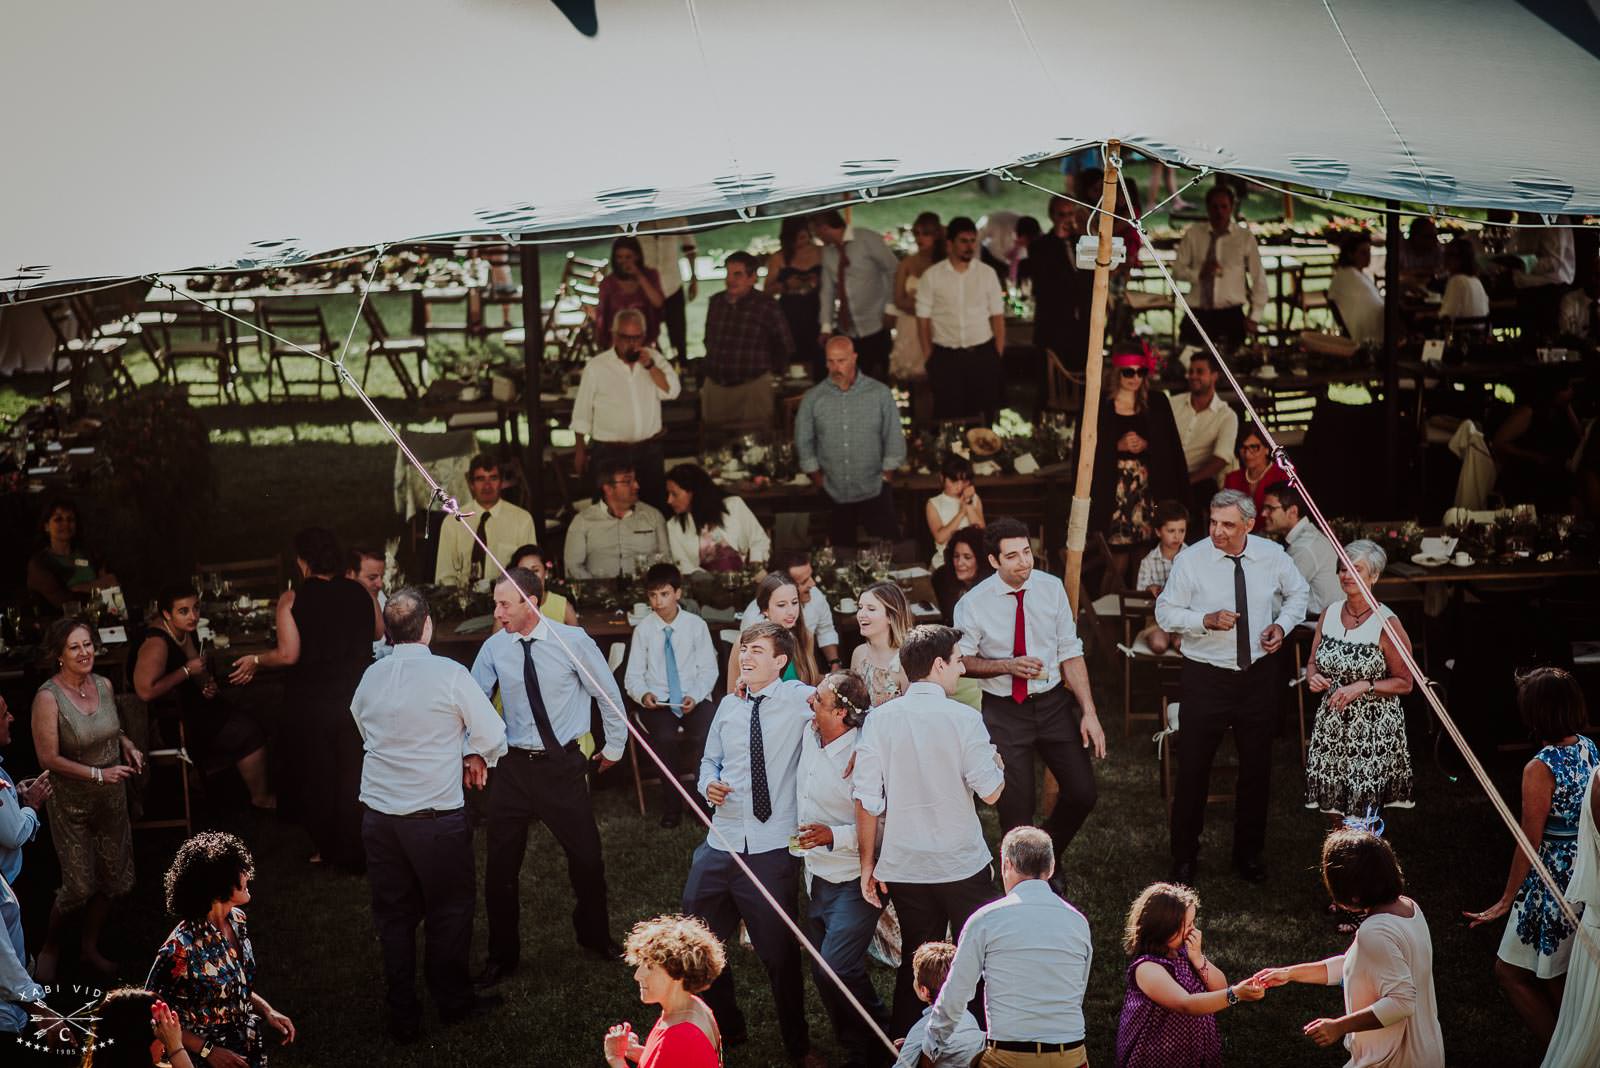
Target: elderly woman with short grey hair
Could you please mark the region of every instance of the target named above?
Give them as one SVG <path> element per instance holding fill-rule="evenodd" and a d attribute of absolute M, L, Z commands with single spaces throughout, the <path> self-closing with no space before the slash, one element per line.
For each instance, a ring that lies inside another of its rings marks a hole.
<path fill-rule="evenodd" d="M 1410 642 L 1393 611 L 1377 601 L 1372 589 L 1387 565 L 1386 553 L 1378 544 L 1364 539 L 1349 543 L 1343 552 L 1355 569 L 1354 575 L 1341 560 L 1338 577 L 1345 598 L 1327 606 L 1317 624 L 1308 670 L 1309 690 L 1321 694 L 1307 760 L 1305 805 L 1329 815 L 1336 824 L 1346 816 L 1365 816 L 1386 806 L 1410 807 L 1413 782 L 1401 697 L 1412 690 L 1413 679 L 1383 621 L 1389 620 L 1400 643 L 1409 654 Z"/>

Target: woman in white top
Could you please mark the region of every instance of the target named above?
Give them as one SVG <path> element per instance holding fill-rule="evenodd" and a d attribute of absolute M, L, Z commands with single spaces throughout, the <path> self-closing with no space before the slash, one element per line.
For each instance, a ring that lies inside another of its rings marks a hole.
<path fill-rule="evenodd" d="M 1404 877 L 1388 843 L 1367 831 L 1342 829 L 1332 832 L 1324 842 L 1321 865 L 1323 880 L 1335 904 L 1364 916 L 1351 946 L 1342 954 L 1320 961 L 1262 970 L 1249 981 L 1271 988 L 1292 982 L 1343 987 L 1346 1015 L 1335 1018 L 1319 1018 L 1303 1026 L 1303 1033 L 1324 1048 L 1342 1039 L 1350 1055 L 1346 1068 L 1445 1068 L 1445 1056 L 1432 975 L 1432 949 L 1430 932 L 1417 902 L 1403 895 Z"/>
<path fill-rule="evenodd" d="M 969 460 L 952 453 L 945 457 L 941 466 L 942 492 L 929 499 L 925 507 L 925 517 L 935 548 L 931 563 L 931 568 L 938 569 L 944 562 L 945 550 L 951 536 L 958 530 L 970 527 L 984 528 L 985 524 L 982 503 L 973 486 L 973 471 Z"/>
<path fill-rule="evenodd" d="M 1360 345 L 1382 344 L 1384 332 L 1384 300 L 1366 269 L 1370 268 L 1372 247 L 1370 235 L 1359 233 L 1346 239 L 1341 249 L 1337 266 L 1328 289 L 1328 297 L 1335 307 L 1348 335 Z"/>
<path fill-rule="evenodd" d="M 1555 1031 L 1546 1050 L 1542 1068 L 1600 1064 L 1600 1014 L 1595 1011 L 1600 1002 L 1600 962 L 1590 950 L 1590 945 L 1600 945 L 1600 771 L 1596 771 L 1590 777 L 1581 808 L 1577 853 L 1565 896 L 1575 909 L 1582 909 L 1580 939 L 1587 935 L 1587 944 L 1578 944 L 1571 955 L 1566 976 L 1565 990 Z"/>
<path fill-rule="evenodd" d="M 1471 237 L 1457 236 L 1443 249 L 1443 261 L 1448 277 L 1438 315 L 1443 319 L 1487 318 L 1490 314 L 1490 302 L 1484 286 L 1478 276 L 1477 251 Z"/>
<path fill-rule="evenodd" d="M 863 642 L 853 651 L 850 670 L 866 682 L 872 706 L 877 706 L 904 693 L 908 683 L 898 657 L 899 648 L 911 626 L 911 614 L 907 598 L 898 585 L 892 582 L 879 582 L 859 594 L 857 620 Z"/>
<path fill-rule="evenodd" d="M 668 540 L 674 563 L 684 575 L 701 570 L 719 572 L 739 571 L 748 565 L 764 564 L 770 554 L 770 538 L 746 504 L 738 497 L 726 495 L 702 468 L 692 464 L 683 464 L 673 468 L 666 476 L 667 499 L 673 515 L 667 523 Z"/>

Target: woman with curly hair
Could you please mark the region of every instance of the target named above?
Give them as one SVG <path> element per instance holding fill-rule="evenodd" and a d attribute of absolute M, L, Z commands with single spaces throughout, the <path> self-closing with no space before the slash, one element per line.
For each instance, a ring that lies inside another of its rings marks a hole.
<path fill-rule="evenodd" d="M 609 1028 L 604 1043 L 604 1056 L 610 1068 L 627 1068 L 627 1061 L 637 1062 L 640 1068 L 719 1068 L 721 1037 L 712 1011 L 696 994 L 708 988 L 722 971 L 726 962 L 723 946 L 700 920 L 682 915 L 666 915 L 636 923 L 625 943 L 624 960 L 633 965 L 642 1003 L 661 1005 L 661 1014 L 642 1046 L 628 1021 Z"/>
<path fill-rule="evenodd" d="M 272 1025 L 286 1045 L 295 1039 L 295 1025 L 254 990 L 256 963 L 242 907 L 250 902 L 249 883 L 255 872 L 251 855 L 240 838 L 221 832 L 203 832 L 183 843 L 165 877 L 166 906 L 180 920 L 158 952 L 145 985 L 178 1013 L 183 1028 L 182 1043 L 192 1056 L 214 1068 L 262 1068 L 268 1063 L 262 1022 Z"/>

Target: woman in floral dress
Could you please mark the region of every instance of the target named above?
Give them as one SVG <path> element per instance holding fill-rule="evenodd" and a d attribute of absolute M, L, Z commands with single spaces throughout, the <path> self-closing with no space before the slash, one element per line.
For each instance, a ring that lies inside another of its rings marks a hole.
<path fill-rule="evenodd" d="M 1545 744 L 1523 770 L 1521 827 L 1530 841 L 1538 843 L 1539 857 L 1565 895 L 1577 853 L 1579 824 L 1586 787 L 1600 762 L 1600 752 L 1593 741 L 1579 733 L 1588 727 L 1583 691 L 1570 673 L 1558 668 L 1538 668 L 1519 680 L 1518 702 L 1521 719 Z M 1513 855 L 1505 891 L 1497 902 L 1482 912 L 1466 914 L 1474 927 L 1510 914 L 1497 955 L 1495 976 L 1523 1020 L 1543 1044 L 1550 1040 L 1561 1006 L 1574 929 L 1563 914 L 1558 901 L 1534 871 L 1528 858 L 1518 848 Z"/>
<path fill-rule="evenodd" d="M 1317 711 L 1306 764 L 1306 807 L 1320 810 L 1338 823 L 1346 816 L 1362 817 L 1386 806 L 1411 807 L 1413 778 L 1400 698 L 1412 690 L 1412 677 L 1382 623 L 1389 620 L 1408 653 L 1410 642 L 1392 610 L 1365 595 L 1353 576 L 1340 564 L 1339 580 L 1346 599 L 1327 607 L 1317 625 L 1308 670 L 1309 689 L 1324 695 Z M 1386 568 L 1386 553 L 1376 543 L 1363 539 L 1347 544 L 1345 550 L 1369 591 Z"/>

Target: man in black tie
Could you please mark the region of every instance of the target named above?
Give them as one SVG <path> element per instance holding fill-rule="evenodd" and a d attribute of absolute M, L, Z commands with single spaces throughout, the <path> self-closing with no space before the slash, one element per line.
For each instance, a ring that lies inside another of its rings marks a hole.
<path fill-rule="evenodd" d="M 495 617 L 502 627 L 482 645 L 471 672 L 486 695 L 501 692 L 509 749 L 489 778 L 488 863 L 484 885 L 489 926 L 489 959 L 477 982 L 490 986 L 516 969 L 520 953 L 518 884 L 531 821 L 542 820 L 566 853 L 576 904 L 573 918 L 578 944 L 597 957 L 617 960 L 622 949 L 610 935 L 603 857 L 586 778 L 587 762 L 576 739 L 590 728 L 590 697 L 600 702 L 605 736 L 598 764 L 603 772 L 622 757 L 627 736 L 620 693 L 604 656 L 582 629 L 543 617 L 530 605 L 543 599 L 543 581 L 528 569 L 512 568 L 494 586 Z"/>
<path fill-rule="evenodd" d="M 1282 647 L 1286 632 L 1304 619 L 1310 589 L 1291 558 L 1276 542 L 1249 534 L 1257 514 L 1250 495 L 1226 489 L 1212 497 L 1208 539 L 1186 547 L 1175 559 L 1170 577 L 1156 604 L 1156 620 L 1163 631 L 1184 636 L 1178 752 L 1179 767 L 1171 821 L 1172 881 L 1192 886 L 1195 880 L 1212 760 L 1225 732 L 1232 727 L 1239 758 L 1233 862 L 1241 877 L 1256 883 L 1267 878 L 1262 856 L 1270 779 L 1271 751 L 1280 675 L 1268 658 Z"/>

